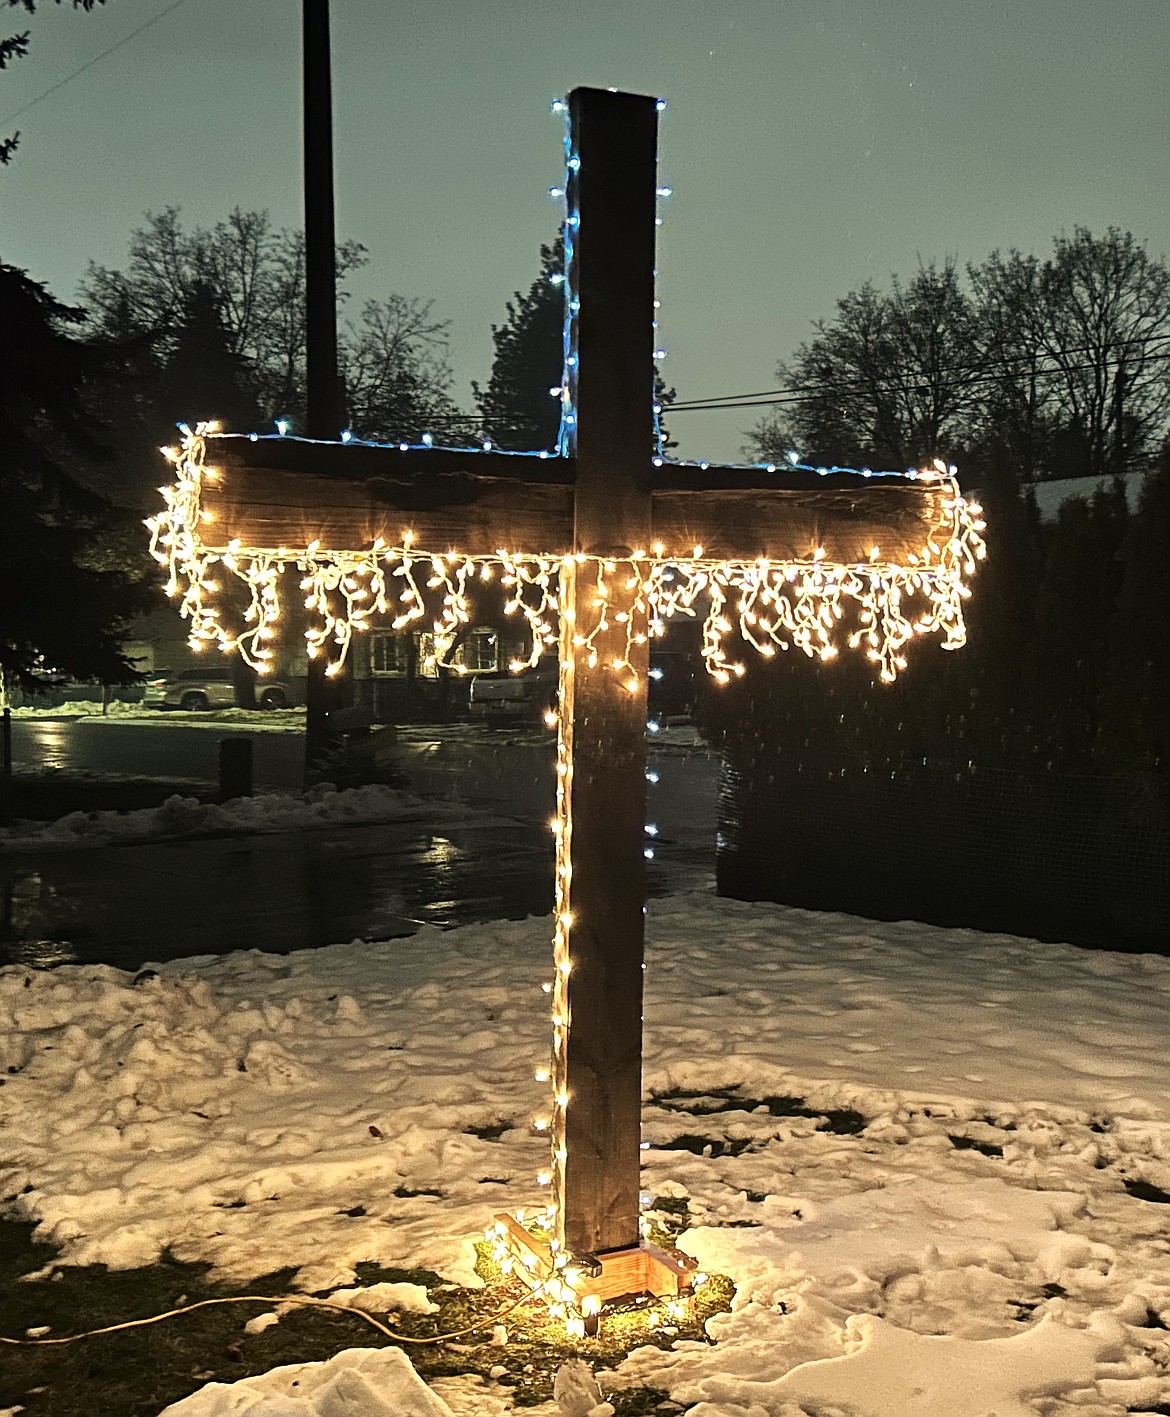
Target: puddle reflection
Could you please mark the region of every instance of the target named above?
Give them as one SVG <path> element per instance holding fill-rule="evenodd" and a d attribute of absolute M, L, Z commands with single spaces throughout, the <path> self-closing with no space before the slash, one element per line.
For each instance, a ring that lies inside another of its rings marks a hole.
<path fill-rule="evenodd" d="M 413 933 L 420 924 L 453 925 L 547 913 L 552 907 L 552 854 L 547 832 L 515 821 L 493 820 L 433 833 L 420 824 L 390 824 L 229 840 L 176 841 L 48 854 L 37 860 L 0 856 L 0 962 L 48 967 L 65 962 L 103 963 L 136 970 L 143 962 L 242 949 L 281 953 L 357 938 L 382 938 Z"/>
<path fill-rule="evenodd" d="M 27 755 L 38 768 L 57 771 L 77 767 L 68 724 L 64 722 L 34 720 L 22 726 L 31 741 L 30 750 Z"/>

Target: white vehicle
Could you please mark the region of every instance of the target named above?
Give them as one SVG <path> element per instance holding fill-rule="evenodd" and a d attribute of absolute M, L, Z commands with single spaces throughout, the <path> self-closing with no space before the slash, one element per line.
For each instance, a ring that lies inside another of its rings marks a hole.
<path fill-rule="evenodd" d="M 548 663 L 542 661 L 532 668 L 516 673 L 500 673 L 478 674 L 470 685 L 469 710 L 474 718 L 494 723 L 515 722 L 537 724 L 545 722 L 545 715 L 555 712 L 558 689 L 558 669 L 555 661 Z"/>
<path fill-rule="evenodd" d="M 162 677 L 148 677 L 143 698 L 144 706 L 163 709 L 178 708 L 187 711 L 203 711 L 236 706 L 236 694 L 231 666 L 200 667 L 179 671 L 166 671 Z M 265 679 L 256 684 L 256 701 L 259 708 L 272 710 L 286 708 L 294 703 L 293 689 L 283 681 Z"/>

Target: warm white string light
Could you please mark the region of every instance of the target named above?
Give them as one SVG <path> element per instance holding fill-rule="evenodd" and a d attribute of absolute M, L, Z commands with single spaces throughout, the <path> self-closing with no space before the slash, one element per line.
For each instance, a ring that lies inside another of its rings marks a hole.
<path fill-rule="evenodd" d="M 191 643 L 237 652 L 262 673 L 271 669 L 284 572 L 297 569 L 309 622 L 305 631 L 307 654 L 329 656 L 329 673 L 340 670 L 355 632 L 367 631 L 375 620 L 406 632 L 431 614 L 435 661 L 466 672 L 448 659 L 462 630 L 472 623 L 474 587 L 497 576 L 507 593 L 504 612 L 524 618 L 532 641 L 528 657 L 509 665 L 518 673 L 559 644 L 559 701 L 557 755 L 554 971 L 544 989 L 551 1002 L 552 1044 L 550 1063 L 537 1069 L 536 1081 L 551 1083 L 551 1107 L 533 1126 L 550 1140 L 550 1165 L 536 1178 L 550 1198 L 527 1223 L 547 1250 L 548 1264 L 525 1260 L 500 1222 L 487 1232 L 504 1272 L 522 1274 L 577 1337 L 601 1306 L 594 1295 L 581 1292 L 582 1277 L 558 1239 L 566 1157 L 572 904 L 573 693 L 577 665 L 606 668 L 631 693 L 641 688 L 634 653 L 676 616 L 703 617 L 703 655 L 708 672 L 721 684 L 744 672 L 744 664 L 729 657 L 729 638 L 735 634 L 765 658 L 791 646 L 826 661 L 837 654 L 847 609 L 854 608 L 854 624 L 843 633 L 849 648 L 863 648 L 887 683 L 905 666 L 904 646 L 916 635 L 939 632 L 947 649 L 963 644 L 966 581 L 985 552 L 980 508 L 960 495 L 952 470 L 940 464 L 918 475 L 935 493 L 936 524 L 922 548 L 901 562 L 884 561 L 876 545 L 864 564 L 834 564 L 818 546 L 796 560 L 726 560 L 706 556 L 701 545 L 678 557 L 659 544 L 623 559 L 500 550 L 487 556 L 417 549 L 408 530 L 393 547 L 380 538 L 367 549 L 256 547 L 212 541 L 213 515 L 202 506 L 203 485 L 221 477 L 205 460 L 215 425 L 199 425 L 193 432 L 184 426 L 182 447 L 164 450 L 177 476 L 162 492 L 166 510 L 149 520 L 152 554 L 168 570 L 166 589 L 191 623 Z M 225 626 L 221 574 L 235 578 L 248 591 L 238 630 Z"/>
<path fill-rule="evenodd" d="M 925 547 L 902 562 L 885 561 L 875 546 L 864 564 L 832 564 L 816 546 L 804 558 L 741 560 L 706 557 L 699 545 L 680 557 L 659 545 L 625 559 L 518 552 L 473 555 L 417 549 L 409 529 L 394 546 L 378 538 L 369 548 L 269 548 L 215 543 L 212 514 L 202 506 L 203 484 L 220 476 L 205 460 L 214 424 L 201 424 L 193 431 L 182 425 L 182 447 L 162 450 L 175 467 L 176 481 L 161 490 L 166 510 L 149 521 L 152 554 L 168 570 L 166 589 L 190 623 L 192 647 L 236 651 L 261 674 L 272 670 L 284 574 L 297 570 L 308 620 L 305 636 L 308 657 L 326 656 L 330 675 L 340 672 L 355 633 L 367 631 L 374 620 L 407 632 L 432 615 L 433 655 L 426 663 L 467 672 L 452 653 L 471 622 L 473 586 L 496 575 L 507 592 L 504 612 L 524 618 L 531 652 L 508 666 L 518 673 L 560 643 L 557 757 L 554 974 L 544 988 L 552 1003 L 551 1063 L 537 1069 L 535 1080 L 552 1084 L 551 1108 L 533 1126 L 550 1140 L 550 1166 L 536 1178 L 550 1198 L 526 1223 L 543 1257 L 510 1243 L 509 1226 L 498 1220 L 486 1234 L 503 1272 L 521 1274 L 576 1339 L 602 1307 L 596 1294 L 582 1291 L 582 1274 L 559 1240 L 566 1158 L 572 898 L 573 693 L 577 661 L 593 669 L 602 662 L 601 642 L 625 644 L 603 663 L 632 694 L 641 688 L 634 654 L 674 616 L 703 617 L 703 655 L 707 671 L 721 684 L 745 671 L 727 652 L 733 633 L 765 658 L 792 647 L 825 660 L 839 653 L 840 627 L 851 607 L 855 623 L 845 634 L 849 648 L 863 648 L 887 683 L 905 666 L 904 647 L 914 635 L 941 632 L 946 649 L 965 642 L 962 604 L 976 560 L 985 554 L 980 507 L 965 500 L 945 464 L 911 475 L 933 483 L 938 522 Z M 551 277 L 565 292 L 563 380 L 550 393 L 561 405 L 557 452 L 575 451 L 578 298 L 569 281 L 580 222 L 573 195 L 580 166 L 564 100 L 552 106 L 565 116 L 565 181 L 549 194 L 565 201 L 565 273 Z M 248 593 L 239 629 L 226 627 L 221 573 L 237 580 Z M 667 463 L 657 398 L 653 410 L 657 468 Z M 660 302 L 654 301 L 655 362 L 665 357 L 658 338 Z M 668 1303 L 668 1313 L 680 1318 L 687 1300 Z"/>
<path fill-rule="evenodd" d="M 865 563 L 836 564 L 817 546 L 800 559 L 727 560 L 705 556 L 701 545 L 680 556 L 659 545 L 623 560 L 575 554 L 577 568 L 590 564 L 592 590 L 574 606 L 571 642 L 591 668 L 599 663 L 599 638 L 617 626 L 624 632 L 625 650 L 607 662 L 632 692 L 640 686 L 631 664 L 636 647 L 663 633 L 671 617 L 703 615 L 703 655 L 707 670 L 719 683 L 744 673 L 744 664 L 730 657 L 728 644 L 735 634 L 764 657 L 794 646 L 809 656 L 830 659 L 841 650 L 841 626 L 851 605 L 857 621 L 844 635 L 849 648 L 863 648 L 887 683 L 905 666 L 904 646 L 915 636 L 939 632 L 948 650 L 965 643 L 963 604 L 976 561 L 985 554 L 981 509 L 961 496 L 951 470 L 940 464 L 919 476 L 936 491 L 936 525 L 921 548 L 899 563 L 883 558 L 875 545 Z M 218 481 L 219 472 L 206 464 L 207 441 L 215 426 L 201 425 L 185 432 L 181 448 L 163 450 L 176 469 L 176 482 L 161 489 L 167 508 L 149 521 L 152 554 L 168 570 L 166 589 L 191 624 L 191 645 L 238 653 L 259 672 L 271 672 L 284 572 L 297 569 L 309 619 L 305 635 L 308 656 L 330 655 L 330 673 L 340 670 L 355 632 L 366 632 L 376 620 L 405 631 L 431 615 L 436 661 L 464 674 L 465 667 L 449 659 L 459 636 L 471 624 L 473 587 L 497 575 L 508 593 L 504 610 L 525 620 L 531 643 L 529 655 L 509 665 L 516 672 L 536 664 L 558 641 L 563 556 L 501 549 L 487 556 L 416 549 L 410 530 L 393 546 L 379 538 L 367 549 L 328 548 L 315 541 L 302 548 L 244 546 L 237 538 L 218 545 L 211 537 L 212 514 L 201 505 L 204 481 Z M 248 591 L 239 629 L 225 624 L 222 574 L 232 577 Z M 613 591 L 619 580 L 623 607 L 614 610 Z"/>

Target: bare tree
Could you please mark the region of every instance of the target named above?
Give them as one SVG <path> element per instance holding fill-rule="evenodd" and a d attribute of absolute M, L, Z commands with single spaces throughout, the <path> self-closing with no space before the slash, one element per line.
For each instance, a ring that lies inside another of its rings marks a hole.
<path fill-rule="evenodd" d="M 1009 449 L 1023 479 L 1054 475 L 1100 475 L 1148 468 L 1164 435 L 1170 406 L 1170 273 L 1130 234 L 1111 229 L 1101 238 L 1079 227 L 1071 237 L 1057 237 L 1052 256 L 1044 262 L 1013 250 L 1005 257 L 998 252 L 969 272 L 980 315 L 981 341 L 986 370 L 980 434 L 999 440 Z"/>
<path fill-rule="evenodd" d="M 1111 229 L 1101 237 L 1077 227 L 1071 237 L 1058 237 L 1047 261 L 1013 251 L 968 268 L 969 294 L 952 263 L 923 267 L 904 287 L 895 276 L 888 295 L 868 284 L 839 301 L 835 320 L 816 323 L 816 334 L 778 374 L 788 388 L 775 413 L 753 430 L 749 453 L 777 461 L 792 447 L 819 460 L 901 467 L 962 448 L 999 447 L 1021 481 L 1054 475 L 1112 474 L 1149 468 L 1170 420 L 1170 271 L 1130 234 Z"/>
<path fill-rule="evenodd" d="M 251 393 L 264 415 L 299 420 L 304 414 L 306 337 L 304 236 L 300 230 L 274 229 L 267 213 L 236 210 L 212 229 L 184 230 L 177 207 L 165 209 L 132 234 L 128 264 L 120 271 L 91 264 L 81 290 L 103 333 L 152 335 L 160 360 L 170 356 L 194 291 L 205 288 L 215 292 L 230 352 L 251 371 Z M 339 351 L 350 423 L 358 435 L 379 440 L 416 439 L 426 432 L 448 441 L 460 419 L 449 392 L 448 323 L 434 318 L 431 303 L 394 294 L 384 300 L 367 300 L 357 319 L 343 323 Z M 340 298 L 345 300 L 344 279 L 367 262 L 365 248 L 353 241 L 340 244 L 337 253 Z"/>
<path fill-rule="evenodd" d="M 1082 443 L 1089 473 L 1117 473 L 1151 464 L 1170 413 L 1170 273 L 1162 262 L 1152 259 L 1132 234 L 1111 228 L 1100 239 L 1078 226 L 1071 237 L 1058 236 L 1053 257 L 1044 264 L 1041 285 L 1043 295 L 1041 336 L 1045 353 L 1058 373 L 1054 381 L 1061 416 Z"/>
<path fill-rule="evenodd" d="M 978 351 L 982 367 L 977 388 L 979 398 L 972 430 L 973 442 L 1001 448 L 1016 480 L 1030 482 L 1045 476 L 1055 464 L 1058 439 L 1058 406 L 1041 332 L 1043 321 L 1043 265 L 1037 257 L 1012 251 L 1005 259 L 997 250 L 982 266 L 968 268 L 979 319 Z"/>
<path fill-rule="evenodd" d="M 448 393 L 452 374 L 447 359 L 449 322 L 434 319 L 431 302 L 394 295 L 383 301 L 367 300 L 356 322 L 346 322 L 342 338 L 341 361 L 348 415 L 354 432 L 376 442 L 404 438 L 415 443 L 426 434 L 441 434 L 459 420 L 458 412 Z"/>
<path fill-rule="evenodd" d="M 763 421 L 753 432 L 750 451 L 756 456 L 778 459 L 794 448 L 813 457 L 848 465 L 871 463 L 903 468 L 948 452 L 960 441 L 974 397 L 971 361 L 976 312 L 961 287 L 955 263 L 948 261 L 941 268 L 927 264 L 905 286 L 895 278 L 889 295 L 868 283 L 839 301 L 835 320 L 817 323 L 815 339 L 801 346 L 792 364 L 779 366 L 778 376 L 792 391 L 781 412 Z"/>
<path fill-rule="evenodd" d="M 236 210 L 211 229 L 184 230 L 178 207 L 147 215 L 146 224 L 132 233 L 127 266 L 117 271 L 91 263 L 82 285 L 82 297 L 102 332 L 150 334 L 162 359 L 169 353 L 182 323 L 182 313 L 196 288 L 203 285 L 216 293 L 231 352 L 252 369 L 256 401 L 268 415 L 298 417 L 303 414 L 305 377 L 304 238 L 300 230 L 274 229 L 267 213 Z M 365 248 L 353 241 L 339 244 L 337 255 L 339 281 L 366 263 Z"/>

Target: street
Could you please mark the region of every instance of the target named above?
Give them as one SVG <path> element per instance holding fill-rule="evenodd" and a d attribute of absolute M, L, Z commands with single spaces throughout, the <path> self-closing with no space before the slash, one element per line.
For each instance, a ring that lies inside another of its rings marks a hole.
<path fill-rule="evenodd" d="M 0 963 L 51 964 L 80 961 L 136 969 L 143 963 L 248 948 L 279 953 L 353 939 L 409 934 L 423 924 L 445 926 L 549 912 L 552 904 L 552 839 L 546 827 L 554 806 L 551 737 L 461 725 L 403 729 L 397 755 L 411 791 L 435 802 L 435 819 L 231 838 L 161 841 L 132 845 L 0 855 Z M 14 723 L 14 754 L 18 770 L 39 764 L 60 770 L 215 781 L 219 741 L 238 732 L 237 724 L 185 724 L 181 721 L 21 719 Z M 668 730 L 650 752 L 654 773 L 648 816 L 659 828 L 647 876 L 651 896 L 677 884 L 700 884 L 713 870 L 713 824 L 718 765 L 687 729 Z M 303 740 L 298 732 L 252 732 L 257 790 L 292 789 L 300 783 Z"/>

